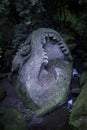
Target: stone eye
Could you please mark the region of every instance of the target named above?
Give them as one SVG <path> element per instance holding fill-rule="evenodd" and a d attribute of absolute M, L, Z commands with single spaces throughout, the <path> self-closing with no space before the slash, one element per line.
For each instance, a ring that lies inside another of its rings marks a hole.
<path fill-rule="evenodd" d="M 26 45 L 22 47 L 20 51 L 20 54 L 23 56 L 27 56 L 30 52 L 31 48 L 30 45 Z"/>

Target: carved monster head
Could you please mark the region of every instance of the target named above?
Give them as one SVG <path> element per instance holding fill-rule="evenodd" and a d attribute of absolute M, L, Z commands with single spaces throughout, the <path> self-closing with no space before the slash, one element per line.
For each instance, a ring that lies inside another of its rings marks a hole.
<path fill-rule="evenodd" d="M 55 31 L 51 29 L 47 28 L 41 28 L 39 29 L 34 31 L 27 39 L 24 44 L 19 50 L 17 54 L 13 60 L 12 67 L 12 71 L 18 71 L 18 82 L 20 82 L 19 88 L 20 87 L 24 87 L 26 91 L 27 98 L 31 98 L 36 105 L 40 108 L 39 110 L 40 114 L 44 112 L 44 113 L 58 104 L 64 101 L 65 101 L 71 78 L 72 64 L 72 57 L 69 50 L 67 46 L 64 42 L 60 35 Z"/>

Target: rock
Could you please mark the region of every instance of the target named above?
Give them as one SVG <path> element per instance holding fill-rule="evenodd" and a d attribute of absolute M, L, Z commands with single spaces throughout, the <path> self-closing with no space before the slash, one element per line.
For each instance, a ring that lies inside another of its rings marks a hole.
<path fill-rule="evenodd" d="M 0 101 L 1 101 L 5 98 L 7 94 L 6 95 L 6 91 L 4 87 L 0 87 Z"/>
<path fill-rule="evenodd" d="M 70 118 L 70 123 L 74 128 L 76 130 L 87 130 L 87 80 L 82 87 L 83 88 L 80 94 L 76 100 L 71 111 Z"/>
<path fill-rule="evenodd" d="M 68 95 L 67 94 L 69 90 L 69 86 L 71 81 L 71 77 L 73 60 L 70 52 L 67 46 L 64 42 L 62 38 L 59 33 L 58 33 L 54 30 L 45 28 L 41 28 L 39 29 L 32 32 L 32 33 L 25 42 L 23 46 L 18 50 L 18 52 L 14 58 L 12 64 L 12 71 L 13 77 L 16 73 L 17 77 L 17 81 L 16 86 L 18 96 L 19 96 L 24 103 L 26 107 L 27 108 L 33 110 L 37 116 L 41 116 L 45 114 L 56 107 L 57 105 L 65 102 L 67 98 Z"/>
<path fill-rule="evenodd" d="M 84 85 L 85 82 L 86 84 L 87 80 L 87 72 L 86 71 L 82 71 L 84 72 L 81 74 L 80 80 L 80 84 L 81 86 Z"/>
<path fill-rule="evenodd" d="M 0 111 L 0 130 L 25 130 L 26 128 L 26 122 L 24 118 L 20 112 L 13 108 L 2 108 L 1 106 Z"/>

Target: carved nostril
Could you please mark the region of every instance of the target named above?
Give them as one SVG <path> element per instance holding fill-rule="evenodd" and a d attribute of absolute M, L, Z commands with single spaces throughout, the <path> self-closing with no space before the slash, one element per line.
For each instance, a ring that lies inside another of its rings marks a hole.
<path fill-rule="evenodd" d="M 64 55 L 68 56 L 69 54 L 69 52 L 62 44 L 59 46 L 62 51 L 64 54 Z"/>

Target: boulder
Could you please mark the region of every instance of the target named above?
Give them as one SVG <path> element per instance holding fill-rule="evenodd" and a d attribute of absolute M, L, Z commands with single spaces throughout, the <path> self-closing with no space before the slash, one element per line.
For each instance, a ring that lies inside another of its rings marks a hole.
<path fill-rule="evenodd" d="M 59 33 L 52 29 L 46 28 L 41 28 L 32 32 L 29 36 L 24 43 L 24 45 L 20 46 L 20 48 L 17 53 L 13 60 L 12 65 L 12 75 L 14 76 L 16 75 L 17 76 L 16 85 L 17 93 L 18 95 L 24 103 L 27 108 L 33 110 L 37 116 L 41 116 L 45 114 L 53 109 L 59 104 L 66 102 L 68 95 L 69 88 L 71 80 L 72 67 L 73 61 L 71 54 L 67 46 L 63 40 Z"/>
<path fill-rule="evenodd" d="M 87 82 L 85 82 L 85 85 L 84 83 L 83 88 L 80 94 L 76 100 L 73 106 L 73 109 L 71 110 L 70 119 L 70 123 L 73 127 L 75 130 L 86 130 L 87 128 Z"/>
<path fill-rule="evenodd" d="M 87 72 L 86 71 L 82 71 L 84 72 L 81 74 L 80 80 L 80 84 L 81 86 L 84 85 L 85 82 L 86 84 L 87 80 Z"/>

